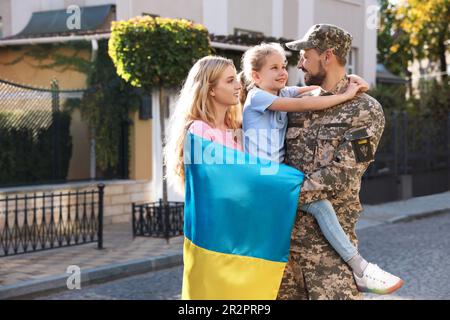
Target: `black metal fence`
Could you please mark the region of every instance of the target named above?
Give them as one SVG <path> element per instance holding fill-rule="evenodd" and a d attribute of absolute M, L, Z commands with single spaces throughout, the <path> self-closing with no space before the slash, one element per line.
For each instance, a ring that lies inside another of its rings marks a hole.
<path fill-rule="evenodd" d="M 0 80 L 0 148 L 2 152 L 0 156 L 0 186 L 32 183 L 40 181 L 60 181 L 66 178 L 72 151 L 72 138 L 70 134 L 70 127 L 71 117 L 69 113 L 61 108 L 62 99 L 56 82 L 52 82 L 52 89 L 48 90 L 23 86 Z M 71 94 L 83 93 L 75 91 Z"/>
<path fill-rule="evenodd" d="M 422 115 L 409 116 L 406 112 L 395 112 L 386 115 L 386 125 L 376 156 L 376 160 L 372 163 L 363 177 L 360 197 L 362 202 L 370 204 L 396 200 L 402 198 L 402 192 L 409 188 L 412 196 L 421 196 L 450 190 L 450 113 L 444 117 L 437 117 Z"/>
<path fill-rule="evenodd" d="M 45 250 L 97 242 L 97 249 L 103 249 L 103 212 L 104 184 L 99 184 L 97 190 L 53 193 L 38 195 L 8 196 L 0 200 L 0 257 L 15 255 Z"/>
<path fill-rule="evenodd" d="M 177 236 L 183 234 L 183 222 L 184 202 L 170 202 L 164 203 L 160 200 L 157 202 L 153 202 L 141 204 L 132 203 L 132 228 L 133 236 L 160 237 L 165 238 L 168 242 L 171 237 Z"/>
<path fill-rule="evenodd" d="M 123 122 L 120 131 L 119 151 L 117 166 L 104 170 L 97 168 L 95 177 L 91 177 L 87 170 L 77 173 L 69 179 L 70 163 L 73 153 L 74 144 L 85 145 L 91 141 L 78 141 L 74 139 L 87 139 L 71 136 L 73 106 L 71 106 L 75 100 L 79 101 L 88 90 L 60 90 L 56 81 L 52 82 L 52 89 L 36 88 L 0 79 L 0 187 L 6 187 L 24 185 L 58 183 L 96 179 L 128 179 L 129 154 L 129 122 Z M 85 163 L 91 161 L 87 153 Z"/>

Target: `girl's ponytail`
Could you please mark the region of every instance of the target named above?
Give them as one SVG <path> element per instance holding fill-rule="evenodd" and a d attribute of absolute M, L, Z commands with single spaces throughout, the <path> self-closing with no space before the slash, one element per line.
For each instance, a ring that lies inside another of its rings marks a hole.
<path fill-rule="evenodd" d="M 242 107 L 244 107 L 245 102 L 248 94 L 250 82 L 246 79 L 244 72 L 245 71 L 241 71 L 238 75 L 238 79 L 241 85 L 241 91 L 240 89 L 239 99 Z"/>

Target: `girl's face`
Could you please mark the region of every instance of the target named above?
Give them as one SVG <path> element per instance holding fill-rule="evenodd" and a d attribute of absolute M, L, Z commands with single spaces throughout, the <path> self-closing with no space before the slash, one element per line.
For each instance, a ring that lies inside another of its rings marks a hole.
<path fill-rule="evenodd" d="M 220 76 L 218 80 L 216 85 L 210 90 L 210 95 L 214 104 L 223 106 L 228 107 L 239 104 L 239 96 L 241 88 L 241 85 L 237 78 L 237 76 L 235 68 L 229 65 Z"/>
<path fill-rule="evenodd" d="M 253 79 L 255 83 L 259 88 L 276 93 L 280 90 L 285 87 L 288 80 L 287 63 L 285 56 L 279 53 L 272 53 L 265 58 L 265 62 L 263 66 L 260 71 L 253 71 Z"/>

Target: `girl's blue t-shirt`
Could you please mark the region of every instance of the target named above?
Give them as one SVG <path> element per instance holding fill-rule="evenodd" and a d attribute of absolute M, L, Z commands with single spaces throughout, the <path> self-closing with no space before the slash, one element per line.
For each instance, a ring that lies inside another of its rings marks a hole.
<path fill-rule="evenodd" d="M 256 156 L 280 163 L 284 162 L 284 143 L 288 119 L 287 118 L 287 112 L 279 111 L 273 111 L 268 109 L 277 97 L 294 97 L 299 96 L 298 87 L 286 87 L 281 89 L 278 96 L 255 87 L 249 91 L 244 105 L 243 114 L 244 146 L 245 151 Z"/>

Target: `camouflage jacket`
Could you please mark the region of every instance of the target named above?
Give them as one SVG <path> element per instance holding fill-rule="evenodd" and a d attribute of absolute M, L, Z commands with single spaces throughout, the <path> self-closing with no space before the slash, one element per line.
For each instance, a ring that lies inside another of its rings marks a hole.
<path fill-rule="evenodd" d="M 355 229 L 361 207 L 359 196 L 361 177 L 373 158 L 384 128 L 385 120 L 381 106 L 376 100 L 365 94 L 358 94 L 354 99 L 325 110 L 316 112 L 290 113 L 286 139 L 286 163 L 304 172 L 307 178 L 302 188 L 298 208 L 302 204 L 325 198 L 331 201 L 341 225 L 353 244 L 357 247 L 357 239 Z M 324 237 L 314 218 L 308 214 L 301 214 L 299 209 L 291 236 L 291 247 L 289 261 L 286 267 L 277 299 L 362 299 L 361 295 L 356 288 L 351 269 L 339 256 Z M 348 81 L 345 76 L 330 93 L 322 92 L 322 94 L 333 94 L 342 92 L 346 89 Z"/>
<path fill-rule="evenodd" d="M 313 112 L 289 113 L 289 121 L 286 136 L 286 163 L 304 172 L 306 176 L 300 199 L 301 204 L 308 203 L 320 199 L 328 198 L 331 202 L 333 198 L 340 206 L 359 211 L 362 209 L 359 200 L 359 193 L 362 176 L 373 159 L 376 150 L 384 129 L 385 121 L 384 115 L 381 105 L 373 98 L 366 94 L 358 94 L 354 99 L 322 111 Z M 342 93 L 347 88 L 348 78 L 344 77 L 336 86 L 330 94 L 324 91 L 320 95 Z"/>

